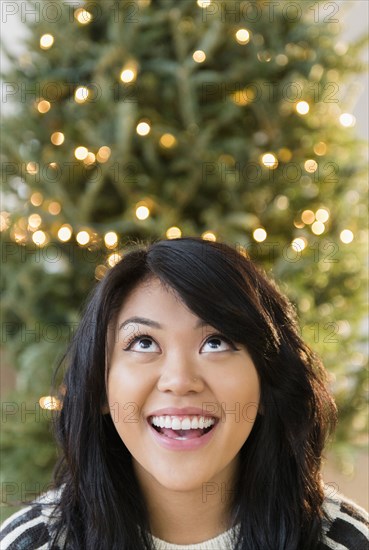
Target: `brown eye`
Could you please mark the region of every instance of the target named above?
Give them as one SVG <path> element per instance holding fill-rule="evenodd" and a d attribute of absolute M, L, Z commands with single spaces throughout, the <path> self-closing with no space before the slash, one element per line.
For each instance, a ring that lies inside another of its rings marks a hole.
<path fill-rule="evenodd" d="M 221 335 L 215 335 L 208 337 L 201 349 L 206 353 L 226 351 L 235 350 L 236 348 L 232 342 L 225 337 Z"/>
<path fill-rule="evenodd" d="M 128 345 L 124 350 L 124 351 L 147 352 L 156 352 L 161 351 L 159 347 L 156 343 L 150 336 L 146 335 L 141 335 L 135 337 L 130 341 Z"/>

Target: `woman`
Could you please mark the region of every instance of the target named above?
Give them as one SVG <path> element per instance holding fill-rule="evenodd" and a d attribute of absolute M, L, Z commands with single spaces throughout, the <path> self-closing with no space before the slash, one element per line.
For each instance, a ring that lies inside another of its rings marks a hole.
<path fill-rule="evenodd" d="M 226 245 L 192 238 L 157 241 L 129 252 L 96 287 L 66 357 L 63 404 L 57 422 L 57 439 L 62 451 L 55 474 L 55 488 L 26 509 L 11 517 L 3 526 L 3 548 L 14 549 L 62 548 L 95 550 L 184 549 L 294 550 L 335 549 L 363 550 L 368 548 L 367 512 L 339 494 L 327 494 L 320 473 L 323 447 L 336 422 L 336 407 L 325 387 L 325 370 L 301 338 L 291 305 L 243 253 Z"/>

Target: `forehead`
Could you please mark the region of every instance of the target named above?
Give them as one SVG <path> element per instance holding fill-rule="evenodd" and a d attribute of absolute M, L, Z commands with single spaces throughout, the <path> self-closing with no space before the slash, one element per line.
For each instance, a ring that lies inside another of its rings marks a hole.
<path fill-rule="evenodd" d="M 118 320 L 121 321 L 127 316 L 132 315 L 146 314 L 148 316 L 153 315 L 156 320 L 171 314 L 177 315 L 179 312 L 195 317 L 195 314 L 188 308 L 179 295 L 173 288 L 163 283 L 160 279 L 152 277 L 146 280 L 142 281 L 131 291 L 123 302 L 118 315 Z"/>

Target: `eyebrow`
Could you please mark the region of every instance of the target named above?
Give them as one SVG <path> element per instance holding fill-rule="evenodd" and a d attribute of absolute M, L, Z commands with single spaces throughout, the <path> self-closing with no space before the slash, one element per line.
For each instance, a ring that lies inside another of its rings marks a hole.
<path fill-rule="evenodd" d="M 165 328 L 164 326 L 157 322 L 147 318 L 136 316 L 129 318 L 120 324 L 120 325 L 118 330 L 120 330 L 125 327 L 125 326 L 133 323 L 146 325 L 151 327 L 161 329 Z M 194 330 L 205 326 L 210 326 L 207 322 L 201 319 L 200 318 L 194 327 Z"/>

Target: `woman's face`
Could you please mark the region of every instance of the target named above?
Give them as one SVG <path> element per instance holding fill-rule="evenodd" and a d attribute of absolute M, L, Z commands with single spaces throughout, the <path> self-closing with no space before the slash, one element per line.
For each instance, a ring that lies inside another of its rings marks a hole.
<path fill-rule="evenodd" d="M 256 369 L 245 347 L 235 342 L 230 342 L 211 326 L 206 325 L 182 303 L 175 293 L 164 288 L 158 279 L 152 279 L 138 285 L 127 298 L 118 315 L 116 327 L 111 328 L 110 341 L 111 350 L 107 379 L 107 389 L 109 409 L 119 435 L 132 455 L 134 467 L 139 480 L 151 480 L 168 489 L 183 491 L 201 489 L 207 491 L 228 490 L 213 483 L 232 479 L 236 471 L 237 455 L 252 429 L 259 403 L 260 388 Z"/>

